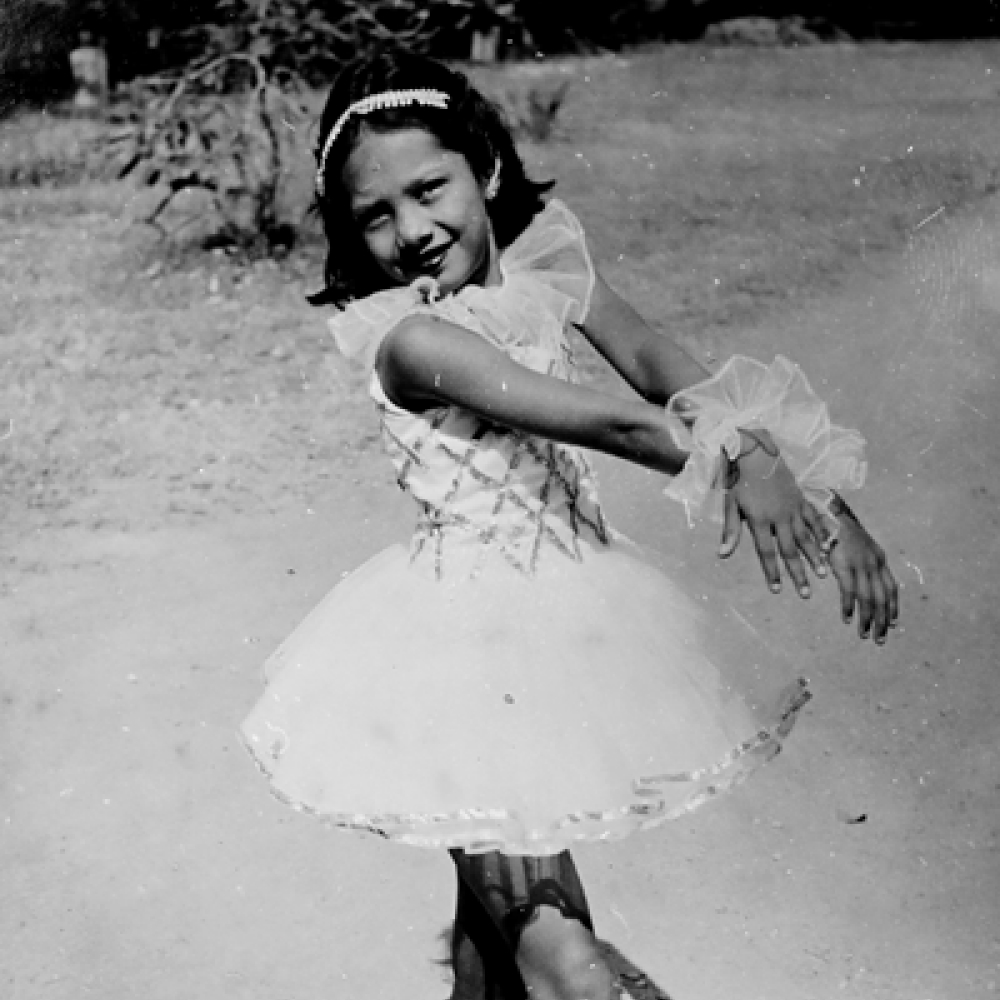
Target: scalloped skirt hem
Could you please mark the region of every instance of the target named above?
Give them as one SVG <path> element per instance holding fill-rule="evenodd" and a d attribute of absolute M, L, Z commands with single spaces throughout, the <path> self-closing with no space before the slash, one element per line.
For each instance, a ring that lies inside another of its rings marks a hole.
<path fill-rule="evenodd" d="M 584 810 L 560 816 L 543 828 L 528 828 L 515 812 L 501 808 L 467 808 L 445 813 L 365 814 L 322 810 L 284 794 L 272 781 L 271 793 L 285 805 L 343 831 L 367 833 L 410 846 L 438 849 L 461 849 L 469 853 L 501 852 L 509 855 L 554 856 L 581 842 L 615 841 L 686 815 L 741 784 L 780 752 L 801 711 L 812 697 L 807 680 L 802 677 L 784 689 L 772 724 L 732 749 L 714 765 L 700 770 L 639 777 L 632 782 L 637 801 L 603 810 Z M 270 768 L 248 739 L 239 734 L 248 752 L 265 777 L 273 777 Z"/>

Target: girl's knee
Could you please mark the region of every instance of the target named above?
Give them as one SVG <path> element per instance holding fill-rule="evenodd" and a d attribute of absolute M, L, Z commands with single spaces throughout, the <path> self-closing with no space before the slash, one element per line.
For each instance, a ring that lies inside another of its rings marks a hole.
<path fill-rule="evenodd" d="M 518 962 L 529 985 L 534 981 L 545 984 L 542 991 L 562 1000 L 607 1000 L 611 994 L 611 973 L 592 933 L 578 920 L 564 917 L 558 909 L 543 904 L 537 908 L 533 917 L 523 929 L 518 950 Z"/>

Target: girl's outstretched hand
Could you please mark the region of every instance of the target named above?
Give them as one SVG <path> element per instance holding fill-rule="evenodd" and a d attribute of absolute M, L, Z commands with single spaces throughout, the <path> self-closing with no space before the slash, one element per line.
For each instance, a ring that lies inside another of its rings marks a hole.
<path fill-rule="evenodd" d="M 828 560 L 840 589 L 842 617 L 845 623 L 850 623 L 857 606 L 859 635 L 863 640 L 870 635 L 877 644 L 884 644 L 889 629 L 895 626 L 898 616 L 898 585 L 889 567 L 882 549 L 867 532 L 841 497 L 835 496 L 830 509 L 839 524 L 838 536 L 828 548 Z"/>
<path fill-rule="evenodd" d="M 800 596 L 808 597 L 811 592 L 802 555 L 819 577 L 825 577 L 827 570 L 822 548 L 829 534 L 818 511 L 808 502 L 766 431 L 755 431 L 752 435 L 741 431 L 744 447 L 740 457 L 729 463 L 726 486 L 724 527 L 719 550 L 720 557 L 727 559 L 739 545 L 743 521 L 747 522 L 767 582 L 773 593 L 781 592 L 781 578 L 778 559 L 779 553 Z"/>

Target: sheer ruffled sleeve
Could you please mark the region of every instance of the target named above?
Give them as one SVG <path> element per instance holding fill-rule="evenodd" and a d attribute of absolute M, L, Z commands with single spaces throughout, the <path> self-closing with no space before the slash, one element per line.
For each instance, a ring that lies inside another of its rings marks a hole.
<path fill-rule="evenodd" d="M 689 512 L 721 521 L 723 492 L 719 487 L 719 467 L 723 451 L 732 459 L 739 455 L 741 444 L 738 429 L 767 429 L 807 499 L 828 514 L 833 492 L 861 488 L 866 477 L 865 442 L 858 432 L 831 424 L 826 405 L 816 396 L 800 368 L 781 355 L 769 366 L 737 354 L 713 377 L 677 394 L 666 407 L 672 435 L 678 446 L 690 452 L 690 458 L 666 491 L 666 495 L 685 504 Z"/>
<path fill-rule="evenodd" d="M 431 290 L 416 282 L 410 286 L 386 290 L 348 304 L 346 308 L 328 320 L 328 326 L 341 353 L 345 356 L 362 364 L 369 370 L 373 367 L 381 341 L 404 317 L 412 313 L 432 311 L 428 303 Z"/>
<path fill-rule="evenodd" d="M 528 277 L 550 293 L 546 304 L 562 323 L 582 323 L 588 311 L 595 282 L 595 272 L 587 247 L 582 225 L 572 211 L 561 201 L 553 199 L 504 253 L 502 263 L 506 279 L 514 282 L 520 276 Z"/>

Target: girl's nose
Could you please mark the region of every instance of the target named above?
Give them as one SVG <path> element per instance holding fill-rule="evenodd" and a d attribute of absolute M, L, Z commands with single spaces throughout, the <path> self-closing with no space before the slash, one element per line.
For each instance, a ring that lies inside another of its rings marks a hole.
<path fill-rule="evenodd" d="M 397 223 L 397 238 L 401 247 L 407 247 L 418 246 L 427 240 L 431 233 L 431 225 L 426 213 L 419 205 L 409 205 L 399 211 Z"/>

